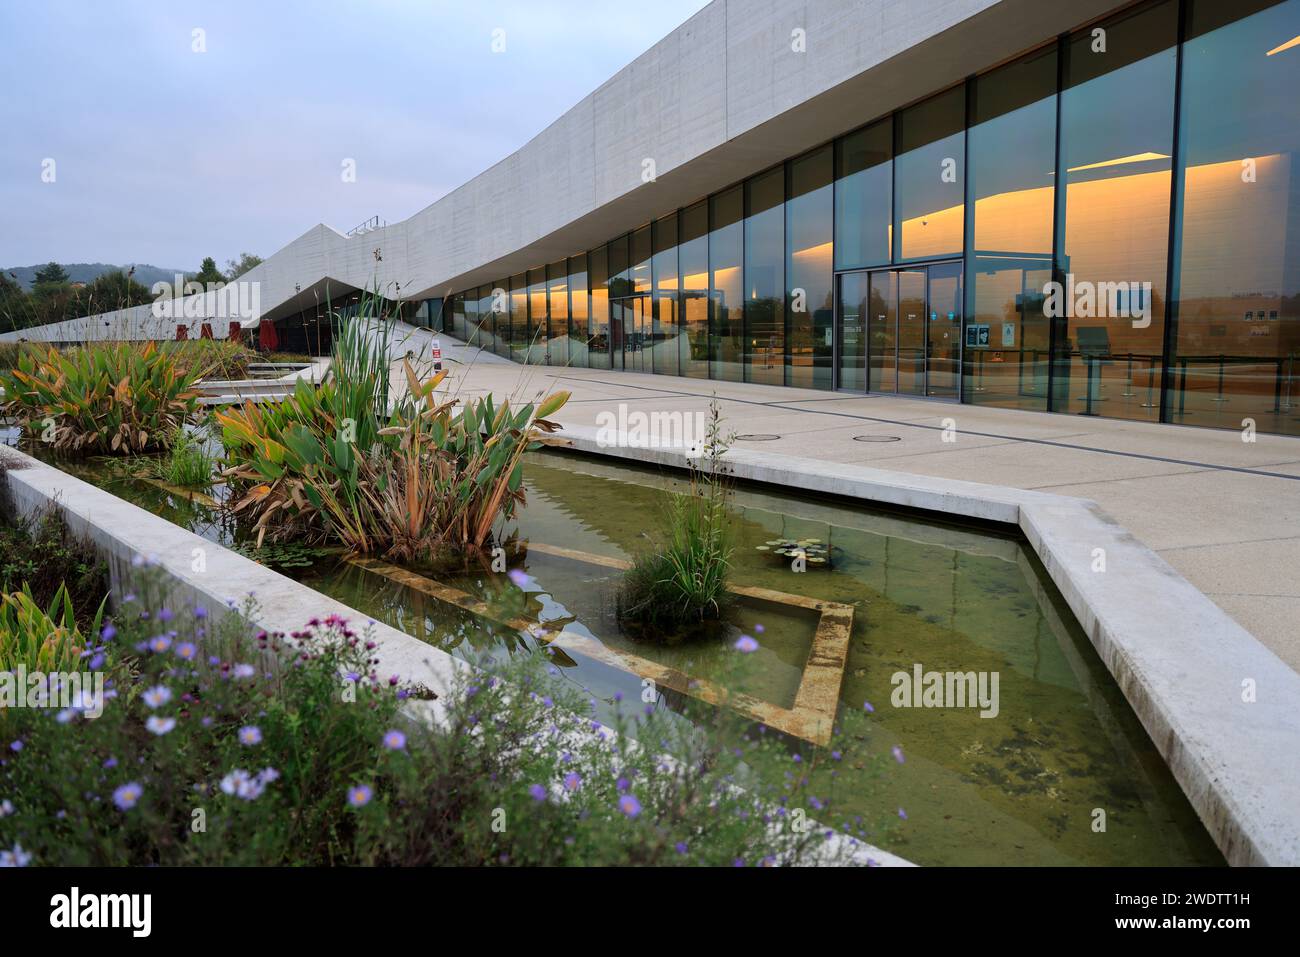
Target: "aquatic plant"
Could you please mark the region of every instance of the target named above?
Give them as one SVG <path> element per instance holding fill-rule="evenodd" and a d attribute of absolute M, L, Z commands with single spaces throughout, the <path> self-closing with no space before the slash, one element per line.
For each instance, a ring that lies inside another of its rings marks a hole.
<path fill-rule="evenodd" d="M 211 485 L 216 464 L 215 457 L 208 452 L 200 434 L 182 428 L 177 431 L 164 458 L 155 463 L 155 471 L 160 479 L 170 485 L 180 488 L 201 489 Z"/>
<path fill-rule="evenodd" d="M 215 620 L 203 607 L 179 608 L 148 569 L 133 598 L 123 595 L 118 620 L 101 633 L 104 659 L 83 666 L 97 673 L 129 657 L 134 671 L 115 670 L 106 682 L 101 714 L 91 720 L 84 703 L 11 710 L 4 734 L 10 750 L 0 762 L 0 848 L 23 847 L 25 863 L 43 865 L 748 865 L 843 861 L 866 829 L 846 817 L 835 845 L 812 820 L 830 821 L 835 812 L 836 766 L 855 752 L 795 751 L 787 741 L 732 719 L 727 709 L 702 709 L 692 724 L 654 706 L 629 711 L 615 698 L 610 729 L 592 721 L 592 706 L 540 656 L 464 669 L 449 686 L 431 690 L 375 671 L 374 640 L 336 615 L 312 620 L 291 636 L 255 631 L 234 611 Z M 437 693 L 442 720 L 425 721 L 419 700 Z M 643 745 L 628 744 L 633 730 Z"/>
<path fill-rule="evenodd" d="M 734 546 L 728 523 L 730 487 L 723 459 L 731 438 L 723 433 L 720 406 L 715 398 L 711 403 L 701 458 L 688 460 L 689 484 L 686 493 L 669 495 L 659 544 L 636 556 L 623 581 L 619 596 L 619 616 L 625 621 L 639 624 L 636 634 L 672 641 L 682 637 L 680 629 L 719 617 L 728 601 L 727 583 Z"/>
<path fill-rule="evenodd" d="M 422 381 L 407 358 L 401 361 L 408 391 L 390 403 L 389 326 L 377 297 L 362 300 L 358 316 L 339 320 L 330 378 L 316 389 L 301 382 L 285 400 L 268 408 L 251 404 L 217 414 L 226 448 L 226 477 L 239 493 L 233 510 L 254 518 L 258 543 L 303 538 L 313 543 L 338 543 L 356 553 L 380 555 L 398 561 L 428 561 L 446 553 L 477 555 L 490 547 L 495 526 L 525 502 L 521 457 L 557 426 L 547 419 L 567 401 L 568 392 L 555 393 L 536 405 L 496 404 L 490 394 L 461 403 L 435 395 L 447 372 Z"/>
<path fill-rule="evenodd" d="M 83 631 L 90 626 L 94 612 L 109 591 L 107 567 L 90 544 L 75 538 L 70 532 L 61 512 L 55 508 L 48 508 L 26 519 L 19 517 L 8 502 L 0 510 L 0 594 L 29 589 L 36 604 L 49 607 L 62 590 L 70 600 Z M 0 473 L 0 488 L 4 485 Z"/>
<path fill-rule="evenodd" d="M 77 668 L 81 654 L 87 647 L 87 641 L 78 628 L 71 598 L 62 584 L 47 607 L 43 608 L 33 597 L 30 587 L 25 585 L 20 591 L 0 595 L 0 671 L 12 671 L 21 666 L 28 672 L 67 672 Z M 92 620 L 89 634 L 98 632 L 104 609 L 102 601 Z"/>
<path fill-rule="evenodd" d="M 198 394 L 193 384 L 204 372 L 203 366 L 182 367 L 171 353 L 162 351 L 155 344 L 101 343 L 61 351 L 52 347 L 42 354 L 20 353 L 11 369 L 0 368 L 0 386 L 5 390 L 0 412 L 17 420 L 27 435 L 49 443 L 55 450 L 83 454 L 139 454 L 165 449 L 172 435 L 198 409 Z"/>

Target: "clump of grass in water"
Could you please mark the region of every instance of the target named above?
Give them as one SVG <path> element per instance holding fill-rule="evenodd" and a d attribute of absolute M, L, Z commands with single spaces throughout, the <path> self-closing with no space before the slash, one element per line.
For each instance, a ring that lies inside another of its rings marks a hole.
<path fill-rule="evenodd" d="M 205 488 L 211 484 L 216 459 L 206 451 L 201 435 L 179 428 L 173 438 L 168 456 L 158 464 L 159 477 L 168 484 L 181 488 Z"/>
<path fill-rule="evenodd" d="M 715 399 L 711 402 L 702 458 L 689 460 L 690 478 L 687 493 L 670 495 L 660 548 L 638 555 L 624 577 L 619 597 L 618 618 L 639 637 L 675 643 L 709 629 L 707 625 L 721 617 L 730 600 L 727 583 L 734 543 L 728 524 L 731 489 L 722 459 L 733 438 L 723 433 L 720 407 Z"/>

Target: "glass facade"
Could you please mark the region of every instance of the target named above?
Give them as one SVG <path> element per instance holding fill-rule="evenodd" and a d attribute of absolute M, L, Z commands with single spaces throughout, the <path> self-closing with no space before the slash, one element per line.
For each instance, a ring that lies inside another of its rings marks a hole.
<path fill-rule="evenodd" d="M 1300 434 L 1296 378 L 1300 339 L 1300 0 L 1146 0 L 887 116 L 865 116 L 866 125 L 586 252 L 446 299 L 443 321 L 453 334 L 519 361 L 855 392 L 884 392 L 1021 409 Z"/>

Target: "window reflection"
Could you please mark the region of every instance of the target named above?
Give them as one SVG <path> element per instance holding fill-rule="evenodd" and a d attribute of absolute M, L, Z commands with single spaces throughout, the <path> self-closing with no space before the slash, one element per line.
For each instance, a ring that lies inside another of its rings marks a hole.
<path fill-rule="evenodd" d="M 710 261 L 710 333 L 711 337 L 710 366 L 711 378 L 738 381 L 742 378 L 742 359 L 743 299 L 741 278 L 743 247 L 743 190 L 738 186 L 710 198 L 711 228 L 709 241 Z"/>
<path fill-rule="evenodd" d="M 968 133 L 970 217 L 967 262 L 973 313 L 968 317 L 963 355 L 963 394 L 969 402 L 1015 408 L 1047 410 L 1050 328 L 1043 311 L 1043 288 L 1052 278 L 1052 251 L 1056 114 L 1057 57 L 1055 47 L 973 80 L 971 92 L 971 128 Z"/>
<path fill-rule="evenodd" d="M 964 87 L 958 87 L 938 95 L 897 114 L 895 174 L 896 205 L 895 261 L 962 255 L 964 211 L 963 207 L 965 99 Z"/>
<path fill-rule="evenodd" d="M 708 366 L 708 203 L 701 202 L 681 212 L 679 252 L 682 324 L 679 353 L 681 374 L 692 377 L 707 378 L 709 373 Z"/>
<path fill-rule="evenodd" d="M 786 267 L 788 328 L 785 384 L 805 388 L 828 389 L 832 387 L 833 331 L 833 154 L 830 145 L 790 162 L 790 198 L 786 205 L 787 252 Z"/>
<path fill-rule="evenodd" d="M 1177 321 L 1168 404 L 1170 421 L 1241 429 L 1244 419 L 1252 419 L 1259 431 L 1300 434 L 1296 360 L 1300 350 L 1300 167 L 1300 44 L 1284 47 L 1300 33 L 1300 2 L 1290 0 L 1231 23 L 1254 5 L 1199 0 L 1191 7 L 1190 32 L 1183 59 L 1181 130 L 1183 176 L 1180 242 L 1176 252 Z"/>
<path fill-rule="evenodd" d="M 744 230 L 744 381 L 777 385 L 784 384 L 785 335 L 784 330 L 784 203 L 785 183 L 784 168 L 780 167 L 748 180 L 745 185 L 746 214 Z"/>

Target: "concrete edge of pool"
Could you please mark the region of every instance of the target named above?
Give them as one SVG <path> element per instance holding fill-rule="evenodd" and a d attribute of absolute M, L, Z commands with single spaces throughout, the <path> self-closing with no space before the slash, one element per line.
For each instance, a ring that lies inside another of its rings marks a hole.
<path fill-rule="evenodd" d="M 734 448 L 725 457 L 734 477 L 775 486 L 1017 527 L 1036 553 L 1230 865 L 1300 865 L 1300 729 L 1300 675 L 1091 500 Z M 595 426 L 566 426 L 552 437 L 578 451 L 675 468 L 687 466 L 683 449 L 599 442 Z M 1093 571 L 1101 555 L 1104 571 Z"/>
<path fill-rule="evenodd" d="M 59 509 L 73 535 L 90 541 L 105 559 L 114 586 L 123 581 L 138 558 L 155 561 L 174 583 L 178 600 L 207 607 L 215 617 L 226 613 L 251 593 L 257 601 L 256 628 L 287 633 L 300 629 L 310 619 L 335 613 L 353 621 L 372 621 L 368 616 L 313 589 L 97 487 L 12 448 L 0 448 L 0 472 L 16 512 L 27 517 L 51 507 Z M 377 620 L 372 625 L 379 674 L 397 674 L 437 691 L 449 687 L 458 673 L 470 667 L 465 661 Z M 855 862 L 889 866 L 914 866 L 910 861 L 882 849 L 858 842 L 851 855 Z M 441 721 L 443 706 L 436 700 L 411 702 L 409 708 L 425 720 Z M 838 833 L 825 845 L 828 856 L 837 854 L 846 838 Z"/>

